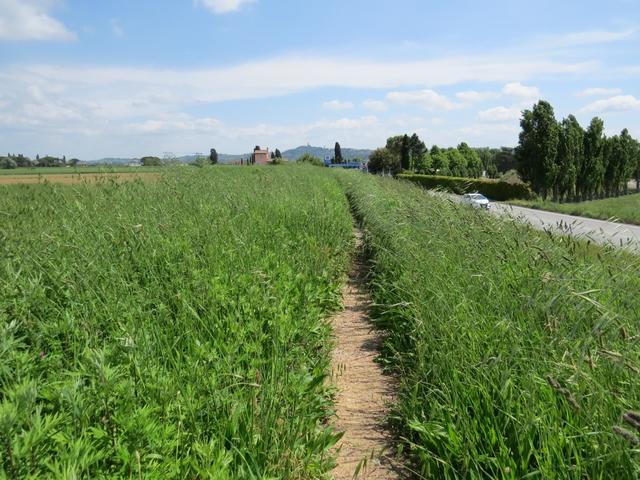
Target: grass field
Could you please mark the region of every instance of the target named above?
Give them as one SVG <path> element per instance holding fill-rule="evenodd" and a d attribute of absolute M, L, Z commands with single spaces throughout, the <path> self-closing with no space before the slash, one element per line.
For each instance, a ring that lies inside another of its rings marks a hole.
<path fill-rule="evenodd" d="M 631 194 L 626 196 L 574 203 L 559 203 L 547 201 L 522 201 L 518 200 L 508 201 L 512 204 L 532 208 L 588 217 L 597 219 L 608 220 L 612 219 L 620 222 L 640 225 L 640 194 Z"/>
<path fill-rule="evenodd" d="M 357 173 L 296 166 L 243 168 L 220 167 L 165 169 L 156 181 L 67 185 L 50 184 L 2 186 L 0 212 L 0 478 L 148 478 L 297 479 L 328 478 L 333 463 L 332 394 L 327 378 L 332 341 L 328 316 L 340 306 L 340 291 L 353 247 L 351 212 L 361 222 L 370 268 L 368 283 L 374 303 L 372 317 L 386 336 L 381 363 L 399 379 L 399 393 L 391 417 L 400 447 L 422 478 L 549 478 L 632 479 L 640 468 L 640 336 L 637 319 L 640 311 L 640 258 L 618 249 L 602 248 L 532 230 L 525 225 L 478 212 L 404 182 Z"/>
<path fill-rule="evenodd" d="M 329 448 L 337 438 L 327 426 L 332 406 L 325 380 L 331 343 L 327 315 L 339 306 L 340 289 L 352 243 L 352 223 L 346 199 L 336 180 L 319 169 L 223 168 L 176 169 L 155 182 L 103 183 L 96 185 L 29 185 L 0 187 L 3 200 L 0 210 L 0 478 L 147 478 L 282 479 L 322 478 L 332 465 Z"/>
<path fill-rule="evenodd" d="M 640 309 L 640 259 L 620 251 L 595 249 L 570 239 L 546 235 L 514 222 L 502 220 L 440 198 L 425 195 L 419 188 L 393 180 L 353 175 L 342 179 L 363 226 L 372 269 L 370 283 L 374 300 L 376 322 L 388 335 L 382 362 L 400 378 L 399 400 L 391 416 L 401 439 L 423 478 L 637 478 L 640 462 L 633 410 L 640 409 L 640 354 L 638 320 Z"/>

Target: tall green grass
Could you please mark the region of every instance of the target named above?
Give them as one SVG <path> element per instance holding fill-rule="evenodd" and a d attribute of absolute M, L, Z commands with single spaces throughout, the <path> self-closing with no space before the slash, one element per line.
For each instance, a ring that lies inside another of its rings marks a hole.
<path fill-rule="evenodd" d="M 340 303 L 340 287 L 351 245 L 351 218 L 345 196 L 333 177 L 305 168 L 218 168 L 174 170 L 157 181 L 68 186 L 50 185 L 1 187 L 0 224 L 0 478 L 133 478 L 298 479 L 323 477 L 333 464 L 328 451 L 337 438 L 325 422 L 332 409 L 325 381 L 331 330 L 324 317 Z"/>
<path fill-rule="evenodd" d="M 640 473 L 640 460 L 633 414 L 623 419 L 627 412 L 640 409 L 640 259 L 618 250 L 597 249 L 564 237 L 553 237 L 509 220 L 498 219 L 442 198 L 432 198 L 413 185 L 388 179 L 343 174 L 342 179 L 364 231 L 371 262 L 370 284 L 375 304 L 374 319 L 387 335 L 382 362 L 399 375 L 400 393 L 392 416 L 404 449 L 409 453 L 421 478 L 565 478 L 618 479 L 637 478 Z"/>

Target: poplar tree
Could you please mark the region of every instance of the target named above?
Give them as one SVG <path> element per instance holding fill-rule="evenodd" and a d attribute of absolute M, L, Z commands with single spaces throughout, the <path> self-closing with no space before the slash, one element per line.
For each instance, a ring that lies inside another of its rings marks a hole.
<path fill-rule="evenodd" d="M 546 199 L 549 193 L 553 193 L 553 188 L 556 183 L 558 172 L 556 161 L 559 138 L 559 127 L 554 115 L 553 107 L 547 101 L 539 101 L 531 111 L 526 110 L 521 121 L 522 130 L 519 137 L 519 144 L 516 150 L 516 156 L 518 160 L 518 170 L 523 180 L 528 181 L 534 191 Z"/>
<path fill-rule="evenodd" d="M 577 120 L 573 115 L 569 115 L 569 117 L 563 120 L 560 126 L 557 163 L 558 165 L 558 173 L 556 191 L 556 197 L 561 200 L 570 200 L 575 199 L 577 178 L 584 158 L 584 131 Z"/>
<path fill-rule="evenodd" d="M 624 194 L 628 194 L 628 180 L 632 177 L 634 170 L 634 140 L 630 135 L 627 129 L 625 127 L 620 134 L 619 139 L 618 160 L 616 182 L 619 194 L 621 187 Z"/>
<path fill-rule="evenodd" d="M 457 150 L 462 154 L 465 159 L 466 171 L 466 175 L 470 177 L 477 178 L 482 175 L 483 166 L 483 162 L 478 152 L 468 146 L 468 143 L 463 142 L 458 145 Z"/>
<path fill-rule="evenodd" d="M 585 133 L 584 142 L 584 156 L 578 176 L 577 181 L 577 187 L 578 193 L 582 200 L 592 199 L 602 192 L 604 177 L 604 148 L 605 140 L 603 136 L 604 124 L 600 118 L 594 117 L 591 122 Z"/>

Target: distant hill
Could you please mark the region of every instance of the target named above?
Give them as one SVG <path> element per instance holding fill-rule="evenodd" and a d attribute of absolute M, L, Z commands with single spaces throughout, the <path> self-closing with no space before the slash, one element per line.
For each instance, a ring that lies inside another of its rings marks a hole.
<path fill-rule="evenodd" d="M 282 157 L 292 160 L 296 160 L 307 153 L 317 157 L 323 160 L 325 156 L 334 157 L 334 149 L 330 148 L 316 147 L 308 145 L 288 150 L 282 152 Z M 347 160 L 358 158 L 363 160 L 367 160 L 372 152 L 372 150 L 366 149 L 362 149 L 342 148 L 341 150 L 343 158 Z"/>
<path fill-rule="evenodd" d="M 306 153 L 308 153 L 323 160 L 325 156 L 334 157 L 334 149 L 330 148 L 316 147 L 308 145 L 286 150 L 281 152 L 283 157 L 290 160 L 296 160 Z M 342 148 L 342 155 L 345 160 L 357 159 L 367 160 L 372 151 L 368 149 L 362 149 Z M 92 160 L 81 163 L 93 164 L 112 165 L 125 165 L 132 162 L 136 162 L 138 158 L 103 158 L 98 160 Z M 218 153 L 219 163 L 230 163 L 249 158 L 252 153 L 238 154 L 230 154 Z M 185 155 L 176 158 L 180 163 L 190 163 L 196 160 L 196 155 Z M 208 157 L 208 155 L 203 156 Z"/>

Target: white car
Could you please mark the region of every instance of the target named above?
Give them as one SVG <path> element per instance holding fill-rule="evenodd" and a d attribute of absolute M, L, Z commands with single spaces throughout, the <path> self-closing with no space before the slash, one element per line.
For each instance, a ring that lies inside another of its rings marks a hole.
<path fill-rule="evenodd" d="M 469 194 L 464 194 L 462 198 L 462 202 L 470 205 L 475 208 L 488 209 L 490 208 L 490 201 L 486 197 L 481 194 L 477 193 L 467 193 Z"/>

